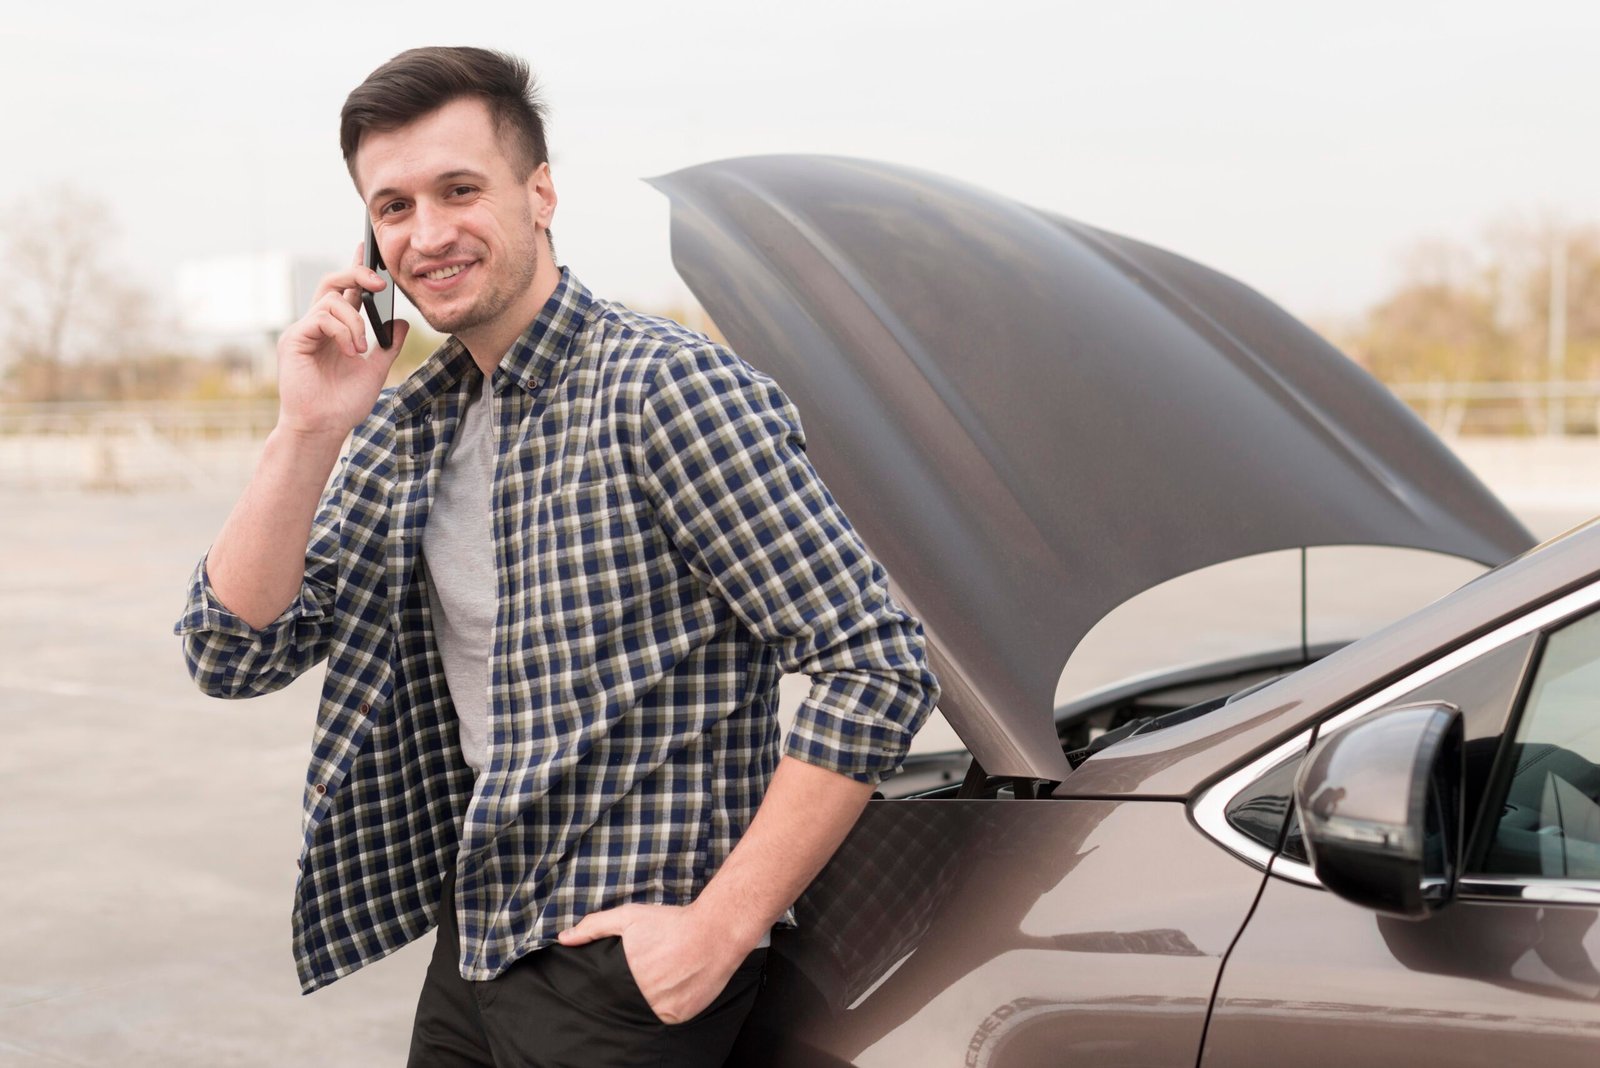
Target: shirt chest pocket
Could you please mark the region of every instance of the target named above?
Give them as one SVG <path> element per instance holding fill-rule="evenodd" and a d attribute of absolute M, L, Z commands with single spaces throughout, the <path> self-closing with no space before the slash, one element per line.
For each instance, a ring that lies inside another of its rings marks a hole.
<path fill-rule="evenodd" d="M 545 626 L 560 630 L 614 625 L 627 611 L 647 571 L 653 532 L 646 524 L 639 505 L 608 481 L 580 482 L 542 500 L 538 509 L 539 611 Z"/>

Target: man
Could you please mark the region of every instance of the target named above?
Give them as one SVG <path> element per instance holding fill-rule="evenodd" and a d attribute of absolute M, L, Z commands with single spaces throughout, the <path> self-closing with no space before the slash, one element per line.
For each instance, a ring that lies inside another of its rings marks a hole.
<path fill-rule="evenodd" d="M 771 381 L 701 335 L 594 298 L 554 260 L 549 231 L 556 205 L 539 108 L 521 62 L 479 49 L 407 51 L 379 68 L 347 98 L 340 129 L 344 155 L 396 284 L 448 342 L 395 391 L 381 388 L 408 327 L 397 321 L 391 350 L 368 348 L 359 297 L 384 281 L 359 264 L 325 279 L 311 310 L 279 339 L 280 416 L 253 479 L 195 574 L 180 631 L 192 673 L 207 692 L 237 698 L 276 689 L 325 656 L 329 662 L 307 783 L 304 843 L 294 920 L 297 963 L 307 993 L 440 926 L 413 1033 L 412 1064 L 720 1064 L 759 986 L 767 934 L 843 839 L 879 778 L 893 770 L 937 696 L 916 623 L 888 597 L 887 583 L 808 464 L 796 412 Z M 813 684 L 779 757 L 775 682 L 786 670 L 811 674 Z"/>

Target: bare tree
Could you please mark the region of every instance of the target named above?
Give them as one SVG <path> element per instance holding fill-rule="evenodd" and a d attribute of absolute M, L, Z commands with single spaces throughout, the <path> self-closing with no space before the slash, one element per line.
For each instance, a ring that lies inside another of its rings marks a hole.
<path fill-rule="evenodd" d="M 117 232 L 109 210 L 102 202 L 68 188 L 54 192 L 42 208 L 16 203 L 0 215 L 0 359 L 10 361 L 10 378 L 27 382 L 30 399 L 60 400 L 73 394 L 65 369 L 70 363 L 90 359 L 113 359 L 141 349 L 147 339 L 149 295 L 114 271 L 108 251 Z"/>

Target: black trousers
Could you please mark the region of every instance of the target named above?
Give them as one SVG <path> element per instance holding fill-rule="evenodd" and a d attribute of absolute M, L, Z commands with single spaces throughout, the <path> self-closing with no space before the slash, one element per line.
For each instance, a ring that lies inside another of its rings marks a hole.
<path fill-rule="evenodd" d="M 756 949 L 738 969 L 720 996 L 700 1015 L 679 1025 L 664 1024 L 650 1009 L 629 971 L 619 938 L 607 938 L 576 947 L 553 945 L 529 953 L 492 981 L 468 981 L 459 976 L 459 935 L 454 914 L 453 873 L 444 882 L 435 950 L 419 997 L 408 1064 L 409 1068 L 622 1068 L 636 1066 L 720 1066 L 724 1063 L 762 983 L 766 949 Z"/>

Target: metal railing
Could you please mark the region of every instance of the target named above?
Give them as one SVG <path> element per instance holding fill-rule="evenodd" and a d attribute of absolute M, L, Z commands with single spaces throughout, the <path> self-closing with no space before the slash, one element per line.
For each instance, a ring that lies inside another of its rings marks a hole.
<path fill-rule="evenodd" d="M 240 487 L 251 472 L 265 437 L 276 421 L 276 401 L 256 401 L 0 404 L 0 488 L 130 490 L 153 488 Z M 1600 434 L 1600 381 L 1574 382 L 1445 382 L 1400 384 L 1390 388 L 1443 437 L 1582 437 Z"/>
<path fill-rule="evenodd" d="M 1463 436 L 1589 436 L 1600 432 L 1600 381 L 1570 381 L 1566 382 L 1444 382 L 1395 384 L 1389 388 L 1418 413 L 1435 431 L 1448 438 Z"/>
<path fill-rule="evenodd" d="M 0 406 L 0 488 L 130 490 L 241 485 L 257 459 L 263 440 L 276 421 L 277 403 L 269 401 L 99 403 L 77 402 Z"/>

